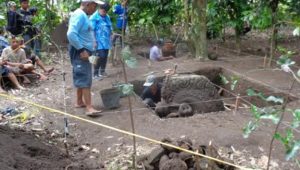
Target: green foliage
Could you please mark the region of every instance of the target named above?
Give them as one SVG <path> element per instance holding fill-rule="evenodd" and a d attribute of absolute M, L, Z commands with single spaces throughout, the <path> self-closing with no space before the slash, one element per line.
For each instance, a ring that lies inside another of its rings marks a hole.
<path fill-rule="evenodd" d="M 269 96 L 267 97 L 261 92 L 256 92 L 252 89 L 247 89 L 247 91 L 246 91 L 248 96 L 256 96 L 267 102 L 271 102 L 279 104 L 283 104 L 284 101 L 283 98 L 273 96 Z"/>
<path fill-rule="evenodd" d="M 232 91 L 235 90 L 236 87 L 240 78 L 240 77 L 235 76 L 231 76 L 230 78 L 230 82 L 224 75 L 220 74 L 219 74 L 221 81 L 223 85 L 226 85 L 230 83 L 230 88 Z"/>
<path fill-rule="evenodd" d="M 122 94 L 126 96 L 131 95 L 134 93 L 134 86 L 131 84 L 123 84 L 122 87 Z"/>
<path fill-rule="evenodd" d="M 294 118 L 292 122 L 292 127 L 294 128 L 298 128 L 300 125 L 300 109 L 297 109 L 293 111 L 292 112 Z"/>
<path fill-rule="evenodd" d="M 283 53 L 279 58 L 277 61 L 277 63 L 281 68 L 283 71 L 287 72 L 291 72 L 290 66 L 296 64 L 294 63 L 296 62 L 291 59 L 295 53 L 284 48 L 280 47 L 278 47 L 278 50 L 282 53 Z"/>
<path fill-rule="evenodd" d="M 232 76 L 231 79 L 231 87 L 230 85 L 232 92 L 234 90 L 237 85 L 240 78 L 236 76 Z"/>
<path fill-rule="evenodd" d="M 244 138 L 248 138 L 251 133 L 257 129 L 258 125 L 258 123 L 257 122 L 253 122 L 252 121 L 248 122 L 248 123 L 243 129 L 243 136 Z"/>
<path fill-rule="evenodd" d="M 278 126 L 281 120 L 279 115 L 288 112 L 292 113 L 293 117 L 291 122 L 291 126 L 288 127 L 284 133 L 277 132 L 274 134 L 274 138 L 282 143 L 285 148 L 286 152 L 286 160 L 290 160 L 293 159 L 299 162 L 296 157 L 298 152 L 300 148 L 300 139 L 295 139 L 294 130 L 300 126 L 300 109 L 291 110 L 291 109 L 285 110 L 279 109 L 274 107 L 260 108 L 255 106 L 251 106 L 251 112 L 253 116 L 254 121 L 250 121 L 243 129 L 243 137 L 248 138 L 251 133 L 256 130 L 259 125 L 259 122 L 263 119 L 273 120 L 271 121 Z M 295 63 L 290 58 L 294 53 L 283 48 L 279 48 L 279 52 L 285 53 L 278 59 L 277 64 L 281 66 L 281 68 L 288 67 Z M 286 104 L 282 98 L 272 96 L 266 97 L 262 92 L 256 92 L 252 89 L 248 89 L 246 93 L 250 96 L 256 96 L 268 102 L 272 102 L 282 104 Z M 285 108 L 284 106 L 281 108 Z"/>
<path fill-rule="evenodd" d="M 293 32 L 293 36 L 300 36 L 300 27 L 299 27 L 295 28 L 295 30 Z"/>
<path fill-rule="evenodd" d="M 156 27 L 163 28 L 158 30 L 162 31 L 170 31 L 169 27 L 174 24 L 181 21 L 182 16 L 182 12 L 183 6 L 182 1 L 178 0 L 168 1 L 170 0 L 141 0 L 137 1 L 130 1 L 129 8 L 129 18 L 130 24 L 134 27 L 138 27 L 138 28 L 142 27 L 150 29 L 154 27 L 152 25 L 153 23 Z"/>
<path fill-rule="evenodd" d="M 277 133 L 275 134 L 274 138 L 281 142 L 284 146 L 286 151 L 286 160 L 290 160 L 296 157 L 297 154 L 300 148 L 300 140 L 295 140 L 295 138 L 292 129 L 288 129 L 285 133 L 285 136 L 281 135 L 283 134 Z"/>
<path fill-rule="evenodd" d="M 221 74 L 218 76 L 220 76 L 222 84 L 225 85 L 229 83 L 229 82 L 226 77 Z"/>
<path fill-rule="evenodd" d="M 255 9 L 248 10 L 243 12 L 244 18 L 245 21 L 249 21 L 249 22 L 253 28 L 258 29 L 265 29 L 270 27 L 272 22 L 272 13 L 271 9 L 267 6 L 263 6 L 260 8 L 257 9 L 259 10 L 253 10 Z"/>
<path fill-rule="evenodd" d="M 129 46 L 126 46 L 126 47 L 122 49 L 121 53 L 122 57 L 122 59 L 126 64 L 128 67 L 132 68 L 136 68 L 137 64 L 137 60 L 136 59 L 131 52 Z"/>

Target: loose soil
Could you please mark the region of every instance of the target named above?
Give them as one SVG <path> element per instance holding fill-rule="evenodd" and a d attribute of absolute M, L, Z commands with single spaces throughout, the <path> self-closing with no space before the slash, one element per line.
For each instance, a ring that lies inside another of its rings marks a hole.
<path fill-rule="evenodd" d="M 73 162 L 81 162 L 67 158 L 65 153 L 58 148 L 45 143 L 41 142 L 41 139 L 37 138 L 34 134 L 30 134 L 24 131 L 18 130 L 13 130 L 8 127 L 0 126 L 0 158 L 0 165 L 1 165 L 0 169 L 7 170 L 12 170 L 16 169 L 23 170 L 27 170 L 31 169 L 33 170 L 37 169 L 41 170 L 52 169 L 64 169 L 70 167 L 72 167 L 68 169 L 88 169 L 88 167 L 77 163 L 76 166 L 71 166 Z"/>
<path fill-rule="evenodd" d="M 7 106 L 22 108 L 24 112 L 32 113 L 35 118 L 29 120 L 25 123 L 14 124 L 10 122 L 10 126 L 32 131 L 32 122 L 37 121 L 41 123 L 45 133 L 39 135 L 38 139 L 24 132 L 11 130 L 4 128 L 0 128 L 0 149 L 6 153 L 0 152 L 0 168 L 11 169 L 61 169 L 69 165 L 80 167 L 81 163 L 87 169 L 100 169 L 104 163 L 106 169 L 129 168 L 132 150 L 132 138 L 119 133 L 74 119 L 69 119 L 69 133 L 68 142 L 70 155 L 72 160 L 65 158 L 63 139 L 64 125 L 63 116 L 49 111 L 35 108 L 19 102 L 11 101 L 1 98 L 0 103 L 1 108 Z M 132 97 L 134 111 L 133 111 L 136 133 L 155 139 L 160 140 L 166 137 L 177 139 L 183 136 L 188 136 L 197 145 L 206 145 L 211 142 L 219 148 L 221 153 L 240 165 L 255 168 L 265 168 L 269 145 L 275 125 L 268 121 L 247 139 L 243 138 L 241 129 L 251 120 L 251 114 L 248 109 L 240 109 L 236 112 L 230 111 L 196 115 L 188 118 L 160 119 L 149 109 L 143 106 L 139 97 Z M 256 85 L 265 89 L 270 89 L 269 93 L 282 94 L 287 93 L 293 79 L 287 74 L 281 71 L 262 68 L 264 56 L 263 47 L 267 47 L 267 40 L 263 35 L 251 38 L 247 37 L 243 38 L 242 53 L 238 54 L 234 49 L 233 38 L 228 38 L 225 44 L 218 41 L 211 41 L 210 47 L 217 47 L 210 50 L 218 55 L 218 61 L 200 61 L 188 58 L 188 53 L 177 53 L 178 58 L 169 61 L 152 63 L 142 57 L 138 57 L 138 69 L 127 69 L 129 81 L 144 80 L 147 73 L 154 72 L 159 76 L 163 76 L 163 70 L 173 68 L 177 63 L 179 73 L 195 72 L 200 69 L 220 67 L 239 77 L 246 78 L 249 86 Z M 59 110 L 64 111 L 62 73 L 62 68 L 66 69 L 66 86 L 67 112 L 88 119 L 124 130 L 131 131 L 127 98 L 122 98 L 120 102 L 121 107 L 114 110 L 105 110 L 100 118 L 89 118 L 84 115 L 84 109 L 73 109 L 75 93 L 72 87 L 72 74 L 69 61 L 62 67 L 56 53 L 53 57 L 56 61 L 52 64 L 56 69 L 48 81 L 40 82 L 24 91 L 11 91 L 10 94 Z M 99 93 L 103 89 L 111 87 L 112 83 L 124 80 L 121 67 L 113 67 L 109 65 L 107 70 L 109 77 L 101 81 L 94 82 L 92 88 L 94 105 L 98 108 L 104 109 Z M 276 140 L 272 157 L 272 169 L 299 169 L 293 162 L 286 162 L 284 158 L 284 148 Z M 156 145 L 143 140 L 137 139 L 138 155 L 150 152 Z M 279 44 L 299 50 L 300 39 L 293 39 L 293 41 L 280 41 Z M 138 54 L 142 51 L 148 51 L 148 47 L 139 40 L 139 44 L 132 44 L 134 53 Z M 300 85 L 296 84 L 289 96 L 296 98 L 300 96 Z M 289 103 L 288 108 L 297 108 L 300 103 L 297 99 Z M 286 122 L 280 127 L 280 131 L 284 131 L 287 125 Z M 289 114 L 284 121 L 290 120 Z M 243 91 L 244 85 L 239 91 Z M 264 33 L 254 33 L 259 35 Z M 76 160 L 81 160 L 79 164 Z"/>

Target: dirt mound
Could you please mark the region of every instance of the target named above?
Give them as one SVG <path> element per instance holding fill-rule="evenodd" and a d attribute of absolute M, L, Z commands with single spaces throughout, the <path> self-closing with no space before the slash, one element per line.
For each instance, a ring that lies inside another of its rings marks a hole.
<path fill-rule="evenodd" d="M 34 135 L 26 133 L 22 131 L 12 130 L 7 127 L 0 126 L 0 169 L 10 170 L 14 170 L 16 169 L 20 170 L 22 169 L 26 170 L 31 169 L 63 169 L 71 163 L 60 150 L 53 146 L 47 145 L 39 141 Z"/>

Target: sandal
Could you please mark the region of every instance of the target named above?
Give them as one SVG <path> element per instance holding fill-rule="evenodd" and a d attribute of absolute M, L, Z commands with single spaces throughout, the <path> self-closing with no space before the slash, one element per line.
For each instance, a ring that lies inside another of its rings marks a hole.
<path fill-rule="evenodd" d="M 85 115 L 91 117 L 98 117 L 102 115 L 100 113 L 103 111 L 95 111 L 93 112 L 85 112 Z"/>

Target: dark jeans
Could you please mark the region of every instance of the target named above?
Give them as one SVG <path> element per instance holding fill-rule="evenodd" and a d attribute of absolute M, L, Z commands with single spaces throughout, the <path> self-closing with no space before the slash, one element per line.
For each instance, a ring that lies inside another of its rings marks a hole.
<path fill-rule="evenodd" d="M 26 47 L 32 49 L 33 50 L 35 45 L 34 40 L 31 40 L 33 38 L 33 36 L 28 34 L 25 34 L 23 35 L 24 43 L 28 43 L 26 45 Z M 32 41 L 28 42 L 30 40 Z"/>
<path fill-rule="evenodd" d="M 106 71 L 105 70 L 107 62 L 108 54 L 109 50 L 107 49 L 100 49 L 102 50 L 97 50 L 96 53 L 96 55 L 98 58 L 95 65 L 94 66 L 94 76 L 97 76 L 99 73 L 99 71 L 101 75 L 102 74 Z"/>

